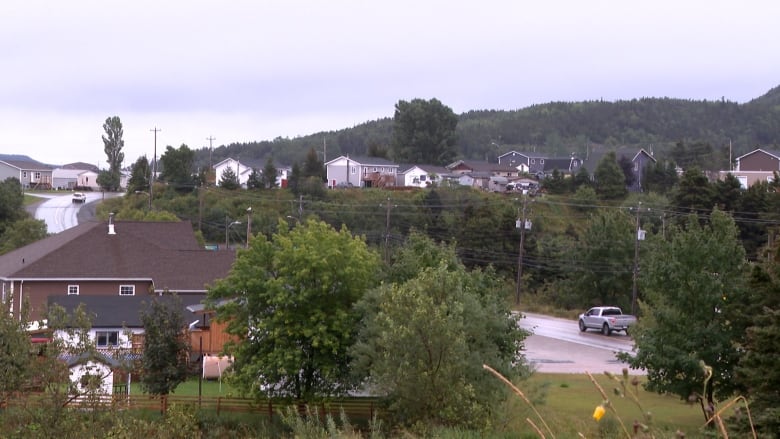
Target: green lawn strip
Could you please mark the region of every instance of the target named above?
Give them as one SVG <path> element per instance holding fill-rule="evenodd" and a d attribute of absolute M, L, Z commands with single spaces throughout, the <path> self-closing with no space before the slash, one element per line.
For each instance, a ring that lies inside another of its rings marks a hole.
<path fill-rule="evenodd" d="M 242 396 L 233 387 L 226 383 L 215 380 L 202 380 L 200 384 L 200 395 L 204 397 L 226 397 L 239 398 Z M 199 382 L 197 378 L 192 378 L 176 386 L 173 394 L 179 396 L 199 396 Z M 130 387 L 130 393 L 134 395 L 145 394 L 139 382 L 133 382 Z"/>
<path fill-rule="evenodd" d="M 536 407 L 554 431 L 553 424 L 567 428 L 583 428 L 582 433 L 589 437 L 599 430 L 599 424 L 592 417 L 595 407 L 602 403 L 602 397 L 586 374 L 551 374 L 535 373 L 529 381 L 529 386 L 546 386 L 546 402 Z M 639 400 L 645 410 L 652 413 L 653 426 L 664 431 L 674 432 L 678 429 L 686 433 L 688 437 L 697 437 L 704 422 L 700 406 L 687 404 L 675 396 L 663 395 L 645 391 L 640 383 L 639 388 Z M 638 406 L 628 397 L 622 398 L 614 394 L 613 390 L 621 385 L 602 374 L 593 376 L 604 390 L 626 426 L 631 431 L 634 421 L 645 422 Z M 610 429 L 620 428 L 613 412 L 609 411 L 599 423 L 611 423 Z M 642 384 L 646 381 L 645 377 L 639 377 Z"/>

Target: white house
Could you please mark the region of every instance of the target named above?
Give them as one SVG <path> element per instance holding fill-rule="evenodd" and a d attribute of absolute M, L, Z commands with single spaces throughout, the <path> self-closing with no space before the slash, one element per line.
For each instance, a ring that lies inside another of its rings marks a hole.
<path fill-rule="evenodd" d="M 440 185 L 449 172 L 445 167 L 429 165 L 409 165 L 404 167 L 399 167 L 397 178 L 397 186 L 406 187 L 418 187 L 422 188 Z"/>
<path fill-rule="evenodd" d="M 73 169 L 57 168 L 52 171 L 52 178 L 53 182 L 51 186 L 55 189 L 64 190 L 72 190 L 78 183 L 78 176 L 85 170 Z"/>
<path fill-rule="evenodd" d="M 212 166 L 215 171 L 216 184 L 219 185 L 224 173 L 229 167 L 237 177 L 239 183 L 242 187 L 246 187 L 250 175 L 252 171 L 252 168 L 242 163 L 235 159 L 227 158 Z"/>
<path fill-rule="evenodd" d="M 374 157 L 359 157 L 341 156 L 326 163 L 327 186 L 331 188 L 338 187 L 382 187 L 395 186 L 398 165 L 386 159 Z"/>
<path fill-rule="evenodd" d="M 77 186 L 82 187 L 88 187 L 94 190 L 99 190 L 100 188 L 97 182 L 98 173 L 90 170 L 86 170 L 79 173 L 77 177 Z"/>

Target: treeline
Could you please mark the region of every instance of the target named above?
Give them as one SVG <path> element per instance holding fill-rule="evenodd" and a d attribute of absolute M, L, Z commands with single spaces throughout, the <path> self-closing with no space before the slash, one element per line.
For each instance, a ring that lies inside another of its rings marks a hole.
<path fill-rule="evenodd" d="M 524 150 L 561 156 L 574 153 L 584 157 L 591 145 L 652 147 L 659 155 L 670 151 L 679 143 L 708 145 L 711 149 L 721 151 L 732 148 L 732 156 L 736 157 L 758 147 L 773 148 L 780 144 L 780 88 L 774 88 L 764 95 L 747 103 L 741 104 L 727 100 L 699 101 L 668 98 L 645 98 L 622 101 L 553 102 L 510 111 L 496 110 L 474 110 L 458 116 L 456 149 L 459 158 L 495 161 L 498 155 L 509 150 Z M 260 165 L 270 156 L 276 164 L 289 165 L 302 162 L 309 151 L 313 150 L 327 160 L 345 154 L 367 156 L 373 153 L 390 150 L 393 136 L 393 118 L 384 118 L 341 130 L 324 132 L 293 138 L 277 138 L 273 140 L 230 144 L 217 147 L 211 152 L 206 148 L 197 151 L 196 163 L 199 167 L 231 157 Z M 713 162 L 696 163 L 706 169 Z"/>

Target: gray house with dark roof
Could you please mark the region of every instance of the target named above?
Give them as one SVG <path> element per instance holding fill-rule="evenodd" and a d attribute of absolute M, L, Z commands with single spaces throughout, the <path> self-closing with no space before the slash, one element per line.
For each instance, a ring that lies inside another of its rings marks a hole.
<path fill-rule="evenodd" d="M 396 185 L 396 177 L 399 166 L 388 159 L 374 157 L 346 156 L 341 156 L 325 163 L 328 187 L 332 188 L 343 187 L 390 187 Z"/>
<path fill-rule="evenodd" d="M 235 251 L 206 251 L 197 243 L 190 222 L 151 222 L 117 221 L 110 225 L 104 222 L 87 222 L 0 256 L 0 298 L 16 316 L 24 302 L 28 302 L 31 307 L 31 319 L 38 319 L 50 296 L 112 296 L 122 298 L 177 292 L 180 296 L 191 295 L 204 299 L 208 284 L 228 275 L 235 257 Z"/>
<path fill-rule="evenodd" d="M 10 177 L 18 179 L 24 188 L 31 188 L 50 189 L 52 186 L 52 175 L 53 167 L 44 164 L 28 158 L 25 156 L 18 156 L 2 155 L 0 158 L 0 182 Z"/>

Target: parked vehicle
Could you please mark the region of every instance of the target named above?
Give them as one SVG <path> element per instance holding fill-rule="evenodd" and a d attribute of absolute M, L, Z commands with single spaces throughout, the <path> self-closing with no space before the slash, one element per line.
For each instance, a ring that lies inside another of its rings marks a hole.
<path fill-rule="evenodd" d="M 629 327 L 636 323 L 636 317 L 632 315 L 623 314 L 621 309 L 617 307 L 610 307 L 594 307 L 579 316 L 579 328 L 582 333 L 589 329 L 598 329 L 605 335 L 609 336 L 614 331 L 623 331 L 628 335 Z"/>
<path fill-rule="evenodd" d="M 83 193 L 79 192 L 75 192 L 73 195 L 72 200 L 73 203 L 85 203 L 86 201 L 86 195 Z"/>

